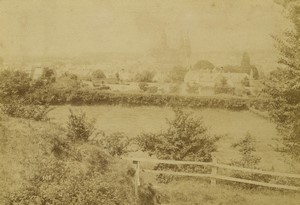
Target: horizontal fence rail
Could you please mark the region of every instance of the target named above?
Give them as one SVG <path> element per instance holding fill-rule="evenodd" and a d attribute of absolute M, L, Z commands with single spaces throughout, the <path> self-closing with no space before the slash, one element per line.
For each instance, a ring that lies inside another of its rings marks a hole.
<path fill-rule="evenodd" d="M 285 173 L 279 172 L 275 172 L 259 170 L 233 166 L 223 164 L 219 164 L 214 160 L 211 162 L 204 162 L 184 161 L 168 160 L 164 160 L 141 158 L 122 158 L 131 161 L 136 165 L 136 180 L 136 193 L 139 185 L 139 173 L 140 171 L 148 173 L 174 175 L 181 176 L 202 177 L 211 179 L 211 184 L 214 185 L 216 184 L 216 180 L 223 180 L 236 182 L 250 184 L 267 187 L 273 188 L 284 189 L 289 190 L 300 191 L 300 187 L 287 185 L 269 183 L 256 181 L 245 179 L 219 175 L 217 173 L 218 168 L 221 169 L 225 169 L 253 173 L 274 176 L 290 178 L 300 179 L 300 175 L 296 174 Z M 212 170 L 210 174 L 193 173 L 181 172 L 158 170 L 140 169 L 140 162 L 145 162 L 157 164 L 163 164 L 186 165 L 195 165 L 208 166 L 212 168 Z"/>

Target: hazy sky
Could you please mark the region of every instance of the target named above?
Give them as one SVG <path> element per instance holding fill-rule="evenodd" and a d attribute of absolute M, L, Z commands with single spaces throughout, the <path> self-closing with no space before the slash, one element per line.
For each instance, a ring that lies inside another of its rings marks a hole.
<path fill-rule="evenodd" d="M 273 42 L 269 35 L 279 33 L 286 23 L 282 16 L 281 8 L 270 0 L 136 0 L 0 0 L 0 43 L 4 56 L 23 55 L 46 55 L 61 54 L 72 56 L 87 52 L 118 51 L 143 52 L 157 44 L 163 31 L 168 35 L 170 45 L 174 47 L 178 45 L 181 34 L 188 32 L 190 36 L 193 52 L 214 51 L 225 51 L 260 49 L 272 49 Z"/>

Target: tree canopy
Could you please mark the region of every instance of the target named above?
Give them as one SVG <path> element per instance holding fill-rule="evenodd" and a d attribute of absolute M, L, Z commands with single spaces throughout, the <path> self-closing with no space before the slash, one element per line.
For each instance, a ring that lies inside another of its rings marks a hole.
<path fill-rule="evenodd" d="M 273 101 L 270 112 L 272 119 L 277 123 L 277 127 L 283 136 L 284 147 L 284 151 L 291 154 L 300 160 L 300 3 L 296 1 L 280 1 L 286 8 L 289 14 L 289 17 L 294 26 L 293 30 L 286 31 L 282 37 L 275 36 L 274 38 L 276 41 L 276 46 L 280 55 L 278 62 L 281 66 L 276 70 L 271 73 L 269 78 L 265 81 L 266 91 L 273 99 Z"/>
<path fill-rule="evenodd" d="M 103 71 L 99 69 L 92 72 L 92 77 L 95 79 L 101 79 L 106 78 L 106 77 Z"/>
<path fill-rule="evenodd" d="M 1 98 L 5 98 L 7 97 L 11 98 L 15 96 L 25 96 L 29 90 L 30 88 L 30 84 L 31 80 L 28 74 L 24 72 L 20 71 L 5 70 L 1 72 L 0 73 L 0 96 Z"/>
<path fill-rule="evenodd" d="M 194 70 L 213 70 L 215 67 L 212 63 L 206 60 L 201 60 L 197 62 L 193 67 Z"/>

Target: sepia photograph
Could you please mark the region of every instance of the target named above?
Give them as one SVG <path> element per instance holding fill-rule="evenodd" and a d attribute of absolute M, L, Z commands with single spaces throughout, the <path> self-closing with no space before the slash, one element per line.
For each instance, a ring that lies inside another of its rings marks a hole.
<path fill-rule="evenodd" d="M 300 205 L 300 0 L 39 0 L 0 0 L 0 205 Z"/>

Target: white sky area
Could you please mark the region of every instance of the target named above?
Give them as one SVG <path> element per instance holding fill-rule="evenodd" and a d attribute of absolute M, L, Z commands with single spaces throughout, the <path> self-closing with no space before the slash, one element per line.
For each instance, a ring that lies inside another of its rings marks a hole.
<path fill-rule="evenodd" d="M 38 56 L 58 55 L 75 56 L 85 53 L 110 52 L 143 52 L 157 45 L 164 30 L 167 34 L 170 46 L 174 47 L 178 46 L 181 34 L 188 32 L 191 40 L 192 52 L 220 51 L 227 52 L 238 50 L 272 50 L 274 41 L 269 35 L 280 33 L 287 24 L 282 13 L 282 8 L 271 0 L 150 0 L 16 0 L 0 0 L 0 41 L 3 56 L 19 56 L 23 55 Z"/>

